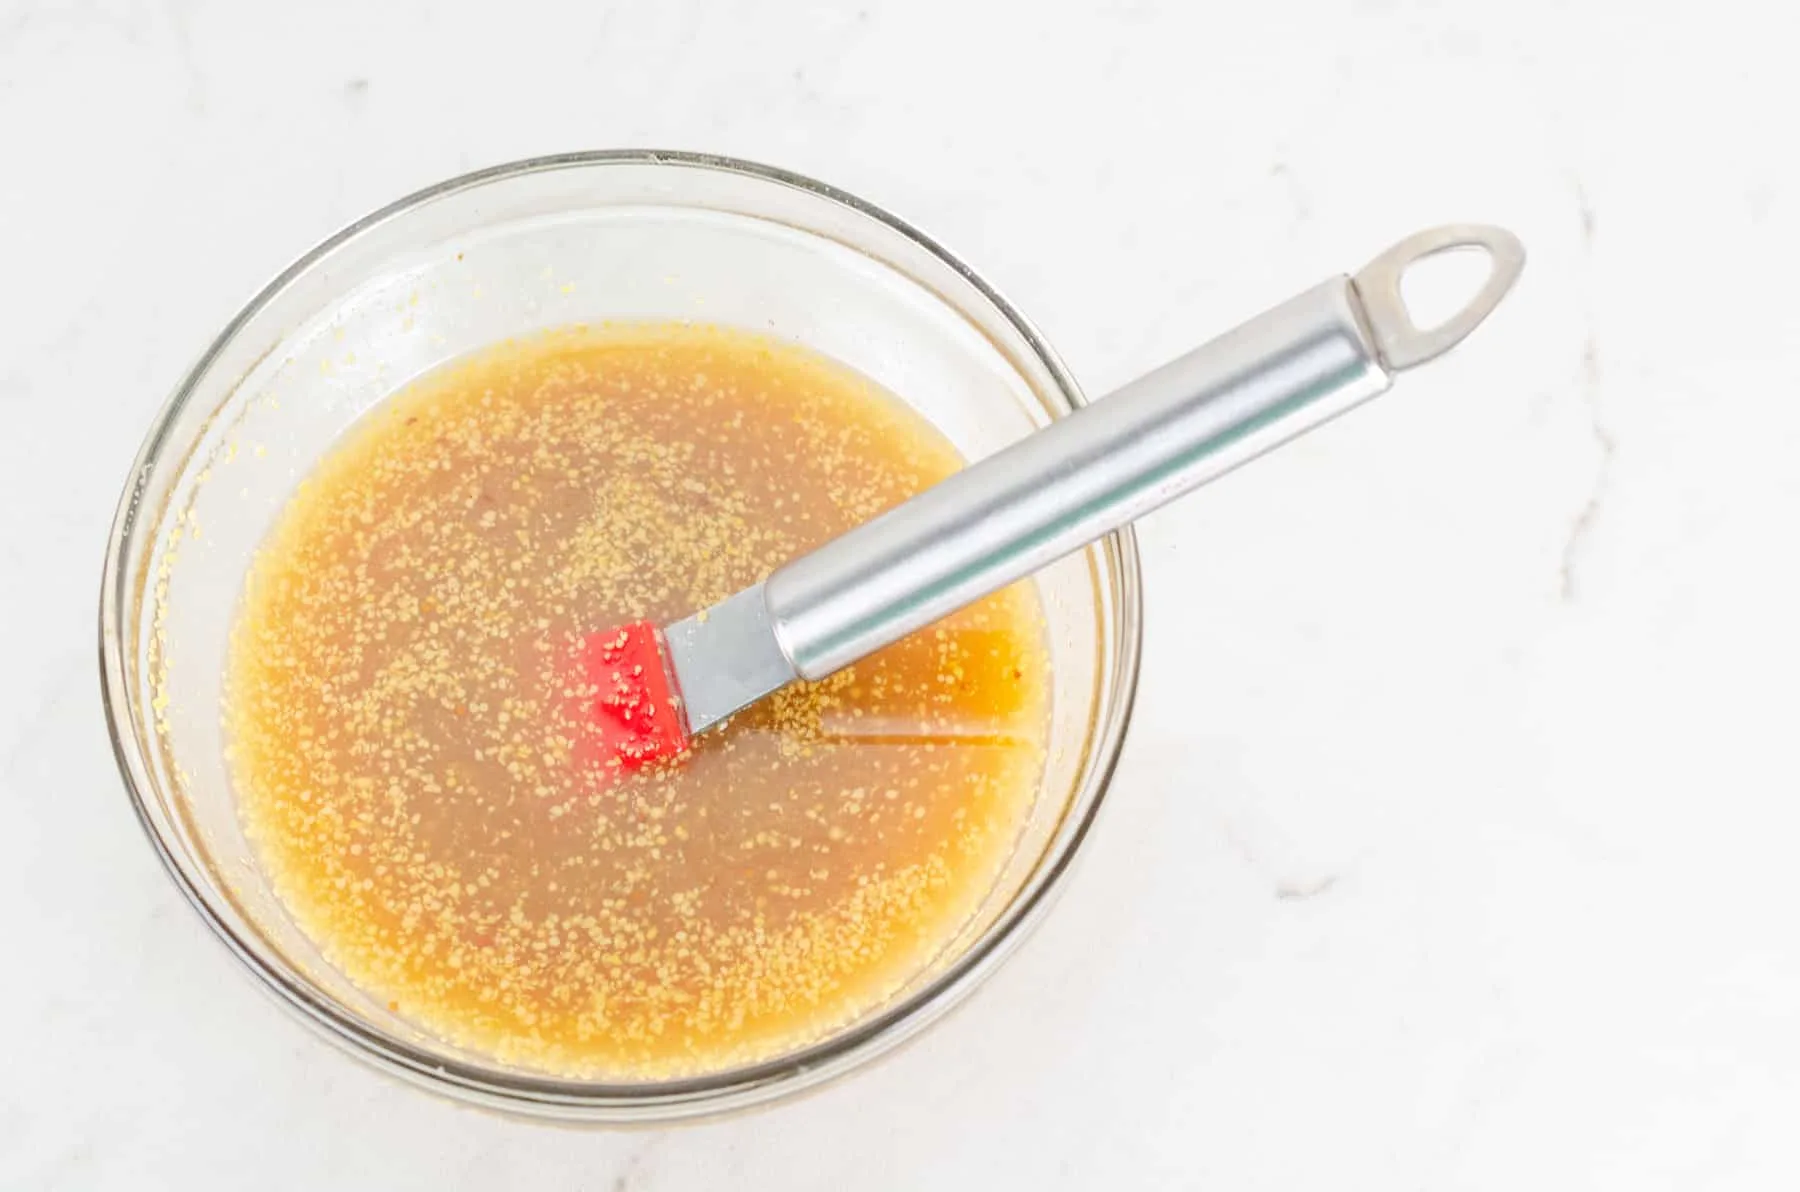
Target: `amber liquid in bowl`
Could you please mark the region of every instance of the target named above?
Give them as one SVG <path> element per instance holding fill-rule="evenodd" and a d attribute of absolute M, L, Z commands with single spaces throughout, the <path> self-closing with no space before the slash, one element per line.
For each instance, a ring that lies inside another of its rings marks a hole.
<path fill-rule="evenodd" d="M 784 561 L 944 478 L 963 462 L 931 425 L 871 382 L 808 351 L 746 333 L 676 324 L 565 330 L 497 347 L 426 377 L 364 417 L 297 491 L 253 563 L 230 651 L 225 711 L 240 812 L 280 898 L 332 963 L 391 1008 L 453 1042 L 538 1071 L 601 1079 L 655 1079 L 717 1071 L 803 1047 L 878 1007 L 929 962 L 976 908 L 1005 862 L 1038 789 L 1049 727 L 1049 661 L 1035 588 L 1019 584 L 818 684 L 795 686 L 701 737 L 682 763 L 622 777 L 581 762 L 584 725 L 566 697 L 581 635 L 641 617 L 667 623 L 755 582 Z"/>

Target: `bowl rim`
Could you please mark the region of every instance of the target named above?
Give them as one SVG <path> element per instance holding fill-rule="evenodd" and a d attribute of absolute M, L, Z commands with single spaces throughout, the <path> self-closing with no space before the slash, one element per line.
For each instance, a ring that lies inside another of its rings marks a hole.
<path fill-rule="evenodd" d="M 152 472 L 165 455 L 175 424 L 227 347 L 285 289 L 339 247 L 409 212 L 445 197 L 518 177 L 567 169 L 627 165 L 717 172 L 796 189 L 877 222 L 947 266 L 1012 327 L 1055 382 L 1065 415 L 1087 403 L 1071 373 L 1035 326 L 995 288 L 943 245 L 884 209 L 842 190 L 786 169 L 714 154 L 658 149 L 584 150 L 527 158 L 467 172 L 416 191 L 350 223 L 298 257 L 257 292 L 220 331 L 183 376 L 159 410 L 132 464 L 110 528 L 99 609 L 99 655 L 102 701 L 115 759 L 134 813 L 172 881 L 214 934 L 263 988 L 306 1025 L 357 1058 L 432 1091 L 517 1114 L 616 1121 L 673 1120 L 727 1113 L 812 1088 L 870 1062 L 915 1037 L 961 1002 L 1023 942 L 1062 888 L 1108 794 L 1135 703 L 1142 639 L 1142 577 L 1135 536 L 1129 526 L 1098 543 L 1119 580 L 1112 606 L 1112 693 L 1087 744 L 1091 757 L 1068 819 L 1057 830 L 1036 873 L 962 955 L 914 993 L 813 1044 L 774 1059 L 698 1077 L 630 1084 L 574 1080 L 527 1072 L 508 1072 L 430 1054 L 364 1021 L 258 955 L 222 916 L 165 837 L 149 801 L 156 786 L 138 734 L 122 619 L 128 600 L 127 550 L 143 532 L 142 498 Z M 799 224 L 807 233 L 829 239 L 830 234 Z"/>

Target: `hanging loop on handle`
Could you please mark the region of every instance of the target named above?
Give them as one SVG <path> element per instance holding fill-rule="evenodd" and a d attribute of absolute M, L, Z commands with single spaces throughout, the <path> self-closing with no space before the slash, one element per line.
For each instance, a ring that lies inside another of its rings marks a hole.
<path fill-rule="evenodd" d="M 1369 262 L 1351 281 L 1364 310 L 1382 362 L 1389 370 L 1403 370 L 1437 357 L 1461 341 L 1493 311 L 1520 275 L 1525 261 L 1525 250 L 1518 237 L 1503 229 L 1487 225 L 1459 224 L 1428 229 L 1405 238 Z M 1458 312 L 1437 326 L 1423 331 L 1416 325 L 1400 291 L 1401 278 L 1410 267 L 1429 256 L 1461 249 L 1480 249 L 1487 254 L 1491 271 L 1483 285 Z"/>

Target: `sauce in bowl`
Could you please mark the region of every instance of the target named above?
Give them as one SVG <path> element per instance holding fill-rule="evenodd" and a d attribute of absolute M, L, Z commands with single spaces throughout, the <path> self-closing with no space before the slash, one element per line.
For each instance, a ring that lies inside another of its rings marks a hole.
<path fill-rule="evenodd" d="M 543 1072 L 606 1079 L 653 1079 L 714 1072 L 802 1047 L 878 1007 L 934 957 L 969 917 L 1005 863 L 1038 789 L 1048 733 L 1049 661 L 1035 587 L 1018 584 L 818 684 L 793 686 L 699 738 L 686 758 L 620 776 L 582 763 L 584 725 L 567 698 L 571 661 L 584 634 L 641 617 L 667 624 L 757 581 L 778 565 L 945 477 L 963 462 L 929 423 L 866 379 L 806 350 L 747 333 L 675 323 L 567 329 L 498 346 L 421 379 L 365 416 L 297 491 L 256 557 L 232 637 L 225 710 L 239 811 L 282 902 L 335 966 L 392 1008 L 446 1039 Z"/>

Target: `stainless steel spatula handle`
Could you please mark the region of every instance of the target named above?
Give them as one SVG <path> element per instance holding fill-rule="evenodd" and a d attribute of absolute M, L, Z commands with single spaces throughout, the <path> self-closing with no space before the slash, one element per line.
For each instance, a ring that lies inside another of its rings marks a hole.
<path fill-rule="evenodd" d="M 1354 277 L 1335 277 L 981 461 L 772 573 L 766 581 L 665 632 L 691 731 L 696 731 L 795 678 L 818 679 L 1050 563 L 1386 390 L 1393 373 L 1432 358 L 1460 341 L 1496 306 L 1523 267 L 1523 247 L 1508 231 L 1484 226 L 1451 226 L 1420 233 L 1396 245 Z M 1429 331 L 1416 328 L 1399 294 L 1399 277 L 1417 259 L 1452 248 L 1480 248 L 1492 257 L 1488 281 L 1456 316 Z"/>

